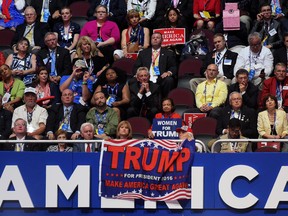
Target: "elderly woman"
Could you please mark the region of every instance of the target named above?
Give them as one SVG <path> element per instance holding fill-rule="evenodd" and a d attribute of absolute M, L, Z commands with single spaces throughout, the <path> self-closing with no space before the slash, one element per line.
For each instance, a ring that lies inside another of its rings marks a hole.
<path fill-rule="evenodd" d="M 24 83 L 27 86 L 31 85 L 36 76 L 35 71 L 36 73 L 36 56 L 33 54 L 29 53 L 29 50 L 30 44 L 27 38 L 23 37 L 18 42 L 16 46 L 17 53 L 11 54 L 10 54 L 6 60 L 5 64 L 7 64 L 12 70 L 13 77 L 14 76 L 20 78 Z"/>
<path fill-rule="evenodd" d="M 285 111 L 278 109 L 278 105 L 276 97 L 270 94 L 269 94 L 263 98 L 263 107 L 265 107 L 265 110 L 259 113 L 258 116 L 257 128 L 260 138 L 273 139 L 281 139 L 286 137 L 288 132 L 287 121 L 286 115 Z M 287 144 L 285 143 L 283 147 L 282 151 L 288 151 Z"/>
<path fill-rule="evenodd" d="M 142 27 L 139 22 L 141 18 L 140 17 L 139 12 L 134 9 L 128 11 L 127 16 L 128 28 L 123 30 L 122 32 L 121 47 L 123 51 L 125 57 L 127 57 L 127 53 L 137 53 L 139 50 L 147 48 L 149 45 L 150 36 L 149 33 L 149 29 L 145 27 Z"/>
<path fill-rule="evenodd" d="M 24 17 L 21 13 L 21 12 L 25 6 L 25 1 L 23 0 L 0 0 L 0 30 L 3 29 L 8 28 L 15 31 L 17 26 L 23 23 L 24 23 Z"/>
<path fill-rule="evenodd" d="M 87 67 L 90 74 L 90 78 L 94 83 L 101 74 L 109 65 L 108 61 L 107 60 L 102 53 L 96 46 L 94 42 L 88 36 L 84 36 L 79 39 L 76 50 L 76 54 L 75 57 L 73 61 L 75 62 L 79 59 L 83 59 L 85 62 Z"/>
<path fill-rule="evenodd" d="M 70 52 L 72 60 L 75 53 L 75 51 L 80 32 L 80 27 L 78 24 L 71 21 L 72 16 L 72 12 L 70 8 L 68 7 L 62 7 L 61 12 L 62 22 L 59 22 L 55 24 L 53 28 L 53 32 L 56 32 L 58 35 L 58 42 L 59 46 L 68 49 Z"/>
<path fill-rule="evenodd" d="M 3 95 L 2 102 L 4 108 L 12 112 L 13 112 L 15 108 L 21 104 L 22 99 L 24 95 L 25 86 L 23 82 L 20 80 L 12 76 L 12 71 L 9 67 L 8 65 L 4 64 L 0 67 L 0 74 L 3 80 L 3 81 L 0 82 L 0 95 Z"/>
<path fill-rule="evenodd" d="M 131 124 L 127 121 L 121 121 L 118 125 L 116 134 L 116 138 L 119 139 L 132 139 L 132 129 Z"/>
<path fill-rule="evenodd" d="M 66 145 L 68 144 L 64 143 L 60 143 L 62 142 L 58 143 L 58 145 L 50 145 L 47 149 L 46 151 L 49 152 L 72 152 L 73 148 Z M 61 130 L 56 131 L 55 136 L 57 140 L 67 140 L 67 132 L 63 130 L 59 129 Z"/>
<path fill-rule="evenodd" d="M 80 37 L 84 36 L 88 36 L 89 37 L 95 42 L 97 47 L 102 51 L 107 58 L 109 58 L 109 63 L 113 63 L 113 53 L 120 41 L 120 31 L 116 23 L 108 20 L 108 16 L 109 16 L 108 12 L 107 7 L 103 5 L 100 5 L 96 7 L 95 12 L 96 16 L 96 20 L 90 21 L 85 24 L 81 31 L 80 36 Z"/>

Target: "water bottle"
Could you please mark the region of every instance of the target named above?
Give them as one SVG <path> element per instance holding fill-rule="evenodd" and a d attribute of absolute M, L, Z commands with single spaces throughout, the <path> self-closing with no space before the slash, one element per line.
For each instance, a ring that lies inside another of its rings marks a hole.
<path fill-rule="evenodd" d="M 253 69 L 251 69 L 248 76 L 248 80 L 250 81 L 254 78 L 255 74 L 255 70 Z"/>

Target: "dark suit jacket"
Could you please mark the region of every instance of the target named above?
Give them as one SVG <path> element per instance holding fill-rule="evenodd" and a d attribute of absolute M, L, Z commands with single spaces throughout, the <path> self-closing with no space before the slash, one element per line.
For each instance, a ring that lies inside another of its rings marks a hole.
<path fill-rule="evenodd" d="M 25 143 L 24 146 L 24 151 L 39 151 L 40 149 L 40 148 L 39 144 L 33 143 Z M 5 143 L 3 147 L 4 147 L 3 150 L 6 151 L 14 151 L 15 149 L 16 143 Z M 35 140 L 35 138 L 28 136 L 27 137 L 26 135 L 25 140 Z M 14 138 L 9 138 L 9 140 L 16 140 L 16 137 L 12 137 Z M 19 141 L 20 143 L 22 142 L 20 141 Z"/>
<path fill-rule="evenodd" d="M 49 0 L 49 8 L 50 16 L 52 16 L 55 11 L 59 10 L 60 13 L 60 9 L 64 6 L 63 5 L 61 0 Z M 41 13 L 43 4 L 43 0 L 31 0 L 31 5 L 36 11 L 37 17 L 40 21 L 41 15 Z"/>
<path fill-rule="evenodd" d="M 160 90 L 159 85 L 154 83 L 150 81 L 149 84 L 149 88 L 151 92 L 151 94 L 149 97 L 143 96 L 142 100 L 136 95 L 138 94 L 140 87 L 140 83 L 138 82 L 134 82 L 129 85 L 130 95 L 130 106 L 140 111 L 141 108 L 144 100 L 145 103 L 147 108 L 155 108 L 155 107 L 159 110 L 161 98 L 160 95 Z"/>
<path fill-rule="evenodd" d="M 258 134 L 257 129 L 257 115 L 255 110 L 247 107 L 243 106 L 240 111 L 241 111 L 241 119 L 240 117 L 241 125 L 241 129 L 242 135 L 248 138 L 257 138 Z M 227 106 L 222 109 L 221 118 L 217 118 L 217 124 L 216 131 L 217 135 L 222 135 L 222 133 L 223 129 L 227 129 L 228 123 L 230 119 L 231 113 L 231 105 Z"/>
<path fill-rule="evenodd" d="M 177 77 L 177 71 L 176 58 L 174 52 L 170 50 L 165 48 L 161 48 L 160 52 L 159 61 L 159 66 L 160 74 L 163 74 L 164 72 L 171 71 L 173 75 L 172 76 L 175 80 Z M 151 65 L 152 61 L 152 48 L 148 48 L 143 50 L 142 50 L 139 54 L 137 59 L 134 65 L 134 70 L 133 68 L 134 74 L 136 74 L 137 69 L 140 67 L 146 67 L 149 69 Z M 157 80 L 157 81 L 161 82 L 161 80 L 159 76 Z"/>
<path fill-rule="evenodd" d="M 273 19 L 271 19 L 270 26 L 270 30 L 274 29 L 278 32 L 272 36 L 267 32 L 267 36 L 268 36 L 267 40 L 267 44 L 272 45 L 272 48 L 275 49 L 281 47 L 283 39 L 281 30 L 280 23 L 277 21 Z M 264 22 L 262 21 L 256 21 L 251 31 L 251 33 L 257 32 L 260 34 L 261 38 L 261 40 L 263 40 L 266 34 L 264 28 Z"/>
<path fill-rule="evenodd" d="M 113 15 L 109 17 L 109 20 L 119 23 L 123 22 L 125 20 L 127 9 L 127 5 L 125 2 L 125 0 L 110 0 L 109 9 L 109 13 L 110 11 Z M 87 16 L 89 19 L 90 20 L 95 18 L 94 15 L 95 10 L 98 5 L 100 5 L 101 1 L 102 0 L 94 0 L 89 2 L 91 2 L 91 5 L 88 11 L 87 12 Z"/>
<path fill-rule="evenodd" d="M 275 51 L 273 55 L 274 57 L 274 65 L 276 65 L 277 63 L 281 63 L 280 62 L 285 64 L 286 66 L 288 62 L 287 57 L 287 48 L 284 46 L 276 50 Z"/>
<path fill-rule="evenodd" d="M 73 144 L 73 152 L 86 152 L 85 145 L 85 143 L 77 143 Z M 100 140 L 96 138 L 92 139 L 95 140 L 99 140 L 99 142 L 95 144 L 96 143 L 92 143 L 92 147 L 91 152 L 99 152 L 101 148 L 101 140 Z M 79 140 L 83 140 L 82 138 Z"/>
<path fill-rule="evenodd" d="M 259 103 L 259 107 L 262 108 L 264 107 L 262 106 L 264 97 L 268 94 L 276 95 L 277 81 L 275 77 L 271 77 L 271 78 L 265 80 L 263 83 L 262 91 L 261 96 Z M 286 77 L 282 85 L 282 104 L 284 107 L 288 107 L 288 78 Z"/>
<path fill-rule="evenodd" d="M 61 122 L 64 117 L 64 112 L 63 105 L 61 104 L 56 104 L 51 107 L 48 111 L 49 115 L 48 116 L 46 127 L 46 132 L 51 131 L 54 133 L 58 130 L 60 122 Z M 86 122 L 86 118 L 87 108 L 79 104 L 73 104 L 73 108 L 70 117 L 70 126 L 73 132 L 80 131 L 80 128 L 82 124 Z"/>
<path fill-rule="evenodd" d="M 34 38 L 35 46 L 39 46 L 42 48 L 46 47 L 45 46 L 44 39 L 45 34 L 50 31 L 49 26 L 49 25 L 45 23 L 35 22 L 34 31 Z M 18 42 L 24 35 L 24 34 L 27 24 L 25 23 L 18 25 L 16 29 L 15 34 L 12 40 L 11 45 L 12 46 Z"/>
<path fill-rule="evenodd" d="M 66 49 L 61 47 L 57 47 L 56 54 L 56 68 L 58 76 L 70 75 L 72 72 L 72 65 L 69 51 Z M 48 48 L 47 47 L 45 48 L 40 50 L 37 54 L 37 63 L 38 65 L 42 65 L 47 67 L 49 74 L 51 70 L 51 67 L 49 61 L 45 64 L 44 64 L 43 60 L 46 58 L 50 59 L 50 53 Z"/>
<path fill-rule="evenodd" d="M 176 8 L 178 9 L 184 18 L 184 19 L 191 18 L 192 18 L 192 13 L 193 13 L 192 9 L 193 7 L 193 1 L 189 0 L 180 0 L 178 3 Z M 165 2 L 165 12 L 168 8 L 173 7 L 174 7 L 173 0 L 168 0 L 162 1 L 164 0 L 159 0 L 159 2 Z M 157 0 L 157 4 L 158 6 L 158 2 Z M 188 21 L 190 20 L 185 20 Z"/>
<path fill-rule="evenodd" d="M 253 83 L 249 82 L 248 81 L 248 85 L 245 94 L 242 95 L 243 103 L 246 106 L 255 109 L 257 108 L 258 98 L 258 94 L 259 90 Z M 239 83 L 234 83 L 228 87 L 228 95 L 233 92 L 236 91 L 236 92 L 240 92 L 239 85 Z M 229 103 L 229 97 L 227 97 L 227 106 Z"/>
<path fill-rule="evenodd" d="M 235 76 L 233 74 L 234 66 L 236 63 L 237 58 L 238 54 L 233 52 L 229 50 L 227 50 L 224 55 L 222 62 L 223 71 L 224 75 L 225 76 L 229 79 L 231 79 Z M 215 51 L 208 53 L 205 58 L 205 61 L 204 61 L 200 71 L 202 77 L 205 77 L 204 73 L 208 66 L 208 65 L 213 64 L 215 64 Z M 225 65 L 224 63 L 225 59 L 229 59 L 233 61 L 232 62 L 231 65 Z"/>
<path fill-rule="evenodd" d="M 9 136 L 12 132 L 11 128 L 12 122 L 12 114 L 11 112 L 6 110 L 2 108 L 0 108 L 0 140 L 3 140 L 8 139 Z"/>

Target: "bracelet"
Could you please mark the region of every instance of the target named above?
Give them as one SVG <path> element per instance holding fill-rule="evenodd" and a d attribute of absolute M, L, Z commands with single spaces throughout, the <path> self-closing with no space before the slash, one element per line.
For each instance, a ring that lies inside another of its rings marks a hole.
<path fill-rule="evenodd" d="M 87 85 L 87 82 L 84 82 L 83 80 L 82 85 Z"/>

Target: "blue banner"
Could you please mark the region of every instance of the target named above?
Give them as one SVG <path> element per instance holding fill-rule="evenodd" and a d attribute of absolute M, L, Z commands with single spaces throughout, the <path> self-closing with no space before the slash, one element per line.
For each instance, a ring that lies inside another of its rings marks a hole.
<path fill-rule="evenodd" d="M 191 175 L 190 167 L 192 166 L 195 150 L 195 140 L 190 141 L 186 140 L 182 143 L 178 144 L 167 140 L 129 140 L 125 141 L 109 140 L 104 142 L 100 165 L 102 169 L 100 182 L 101 184 L 101 196 L 108 198 L 129 199 L 160 200 L 158 201 L 185 199 L 190 199 L 191 195 L 191 187 L 190 183 Z"/>
<path fill-rule="evenodd" d="M 153 119 L 152 127 L 152 131 L 154 135 L 154 139 L 179 139 L 178 134 L 176 131 L 177 128 L 181 128 L 182 124 L 182 119 L 175 119 L 167 118 L 163 118 L 161 119 Z"/>

